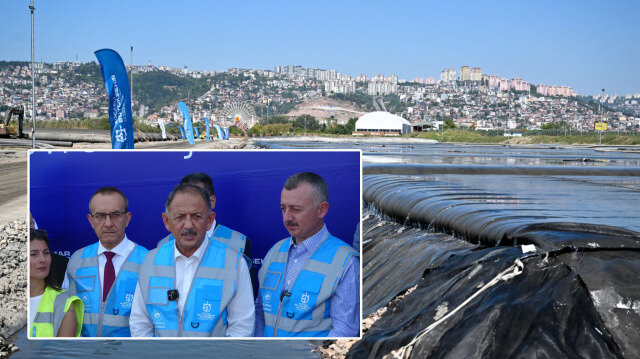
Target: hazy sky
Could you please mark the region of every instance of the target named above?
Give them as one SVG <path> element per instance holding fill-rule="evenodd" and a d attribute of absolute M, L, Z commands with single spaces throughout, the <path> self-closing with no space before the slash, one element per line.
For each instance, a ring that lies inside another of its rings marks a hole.
<path fill-rule="evenodd" d="M 640 92 L 640 1 L 426 1 L 229 1 L 139 1 L 135 0 L 81 1 L 35 0 L 35 24 L 36 60 L 50 62 L 71 60 L 94 61 L 93 51 L 103 48 L 111 48 L 119 52 L 126 64 L 130 63 L 130 46 L 134 46 L 134 64 L 166 65 L 201 70 L 225 70 L 231 67 L 270 69 L 279 65 L 293 65 L 336 70 L 344 74 L 397 74 L 400 78 L 431 77 L 439 79 L 441 70 L 449 67 L 459 72 L 460 66 L 480 67 L 484 74 L 495 74 L 507 78 L 520 77 L 534 84 L 568 85 L 581 94 L 598 94 L 603 87 L 607 93 L 627 94 Z M 27 0 L 0 0 L 0 60 L 30 60 L 30 15 Z"/>

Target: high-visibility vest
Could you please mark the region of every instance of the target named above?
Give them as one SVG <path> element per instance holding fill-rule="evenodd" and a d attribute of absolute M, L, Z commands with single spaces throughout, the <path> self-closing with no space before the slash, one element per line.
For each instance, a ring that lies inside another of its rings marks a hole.
<path fill-rule="evenodd" d="M 169 300 L 168 291 L 176 289 L 174 249 L 176 241 L 170 240 L 161 246 L 152 250 L 146 258 L 142 266 L 139 279 L 140 290 L 148 313 L 154 325 L 154 336 L 161 337 L 206 337 L 210 336 L 221 337 L 225 336 L 228 324 L 227 317 L 227 306 L 235 294 L 237 285 L 236 281 L 237 267 L 241 257 L 240 253 L 217 241 L 210 241 L 201 261 L 194 275 L 189 293 L 179 293 L 188 296 L 182 313 L 178 313 L 177 300 Z"/>
<path fill-rule="evenodd" d="M 98 242 L 77 251 L 73 254 L 67 268 L 67 272 L 69 277 L 70 291 L 74 293 L 84 302 L 85 312 L 82 333 L 82 337 L 130 337 L 129 319 L 138 277 L 140 266 L 149 250 L 137 244 L 123 264 L 107 296 L 107 300 L 103 303 L 102 286 L 99 277 L 97 250 Z"/>
<path fill-rule="evenodd" d="M 332 326 L 330 302 L 331 298 L 335 292 L 336 286 L 345 269 L 350 257 L 359 255 L 353 248 L 337 238 L 329 235 L 311 255 L 304 264 L 293 285 L 287 293 L 283 291 L 284 272 L 288 259 L 291 237 L 280 241 L 273 246 L 266 256 L 259 273 L 260 292 L 265 318 L 265 327 L 264 336 L 271 337 L 291 337 L 295 336 L 310 337 L 320 337 L 327 336 Z"/>
<path fill-rule="evenodd" d="M 76 336 L 80 337 L 83 320 L 84 304 L 79 298 L 68 291 L 61 290 L 59 291 L 47 286 L 43 294 L 31 327 L 31 337 L 53 337 L 57 336 L 62 320 L 73 302 L 77 323 Z"/>

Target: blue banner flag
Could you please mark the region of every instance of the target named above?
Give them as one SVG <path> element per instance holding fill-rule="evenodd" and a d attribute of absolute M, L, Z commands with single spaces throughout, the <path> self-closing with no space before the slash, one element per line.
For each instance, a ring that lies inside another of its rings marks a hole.
<path fill-rule="evenodd" d="M 224 131 L 224 139 L 228 140 L 229 138 L 230 131 L 229 128 L 225 128 L 223 129 Z"/>
<path fill-rule="evenodd" d="M 177 126 L 180 131 L 181 137 L 182 139 L 186 139 L 185 134 L 185 130 L 184 132 L 183 126 L 179 125 L 177 125 Z"/>
<path fill-rule="evenodd" d="M 206 141 L 209 141 L 210 139 L 209 134 L 210 136 L 210 128 L 209 121 L 208 117 L 205 117 L 206 133 Z"/>
<path fill-rule="evenodd" d="M 101 67 L 102 76 L 105 84 L 106 91 L 109 97 L 109 115 L 111 130 L 112 149 L 134 149 L 133 125 L 131 107 L 131 96 L 127 73 L 123 62 L 119 54 L 113 50 L 109 49 L 102 49 L 94 52 Z"/>
<path fill-rule="evenodd" d="M 218 124 L 214 124 L 214 126 L 217 132 L 218 138 L 219 140 L 223 140 L 224 138 L 223 132 L 219 125 Z"/>
<path fill-rule="evenodd" d="M 199 131 L 198 127 L 195 127 L 193 128 L 195 132 L 195 138 L 199 138 L 200 134 L 199 136 Z"/>
<path fill-rule="evenodd" d="M 181 112 L 183 120 L 183 125 L 185 132 L 187 138 L 190 144 L 193 145 L 195 144 L 194 137 L 192 122 L 190 116 L 189 111 L 185 103 L 181 101 L 177 104 Z"/>

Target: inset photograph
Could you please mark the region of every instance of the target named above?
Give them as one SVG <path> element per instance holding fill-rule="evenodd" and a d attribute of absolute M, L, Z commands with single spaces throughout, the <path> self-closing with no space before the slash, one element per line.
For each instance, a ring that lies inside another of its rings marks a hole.
<path fill-rule="evenodd" d="M 31 223 L 29 246 L 29 335 L 31 339 L 58 337 L 182 338 L 246 338 L 250 337 L 289 338 L 357 338 L 361 336 L 361 271 L 360 248 L 361 188 L 361 154 L 359 150 L 323 151 L 31 151 L 29 157 L 29 212 Z"/>

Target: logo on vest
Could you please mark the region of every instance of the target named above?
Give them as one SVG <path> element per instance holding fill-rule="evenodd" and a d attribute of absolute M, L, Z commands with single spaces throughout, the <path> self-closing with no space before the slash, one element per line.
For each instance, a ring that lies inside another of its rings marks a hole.
<path fill-rule="evenodd" d="M 90 302 L 87 294 L 85 294 L 80 297 L 83 302 L 84 302 L 85 310 L 87 312 L 91 312 L 92 308 L 91 302 Z"/>
<path fill-rule="evenodd" d="M 156 329 L 165 329 L 166 327 L 165 323 L 160 312 L 156 310 L 153 310 L 151 314 L 152 320 Z"/>
<path fill-rule="evenodd" d="M 205 301 L 203 304 L 202 308 L 202 312 L 197 315 L 198 319 L 202 321 L 210 321 L 215 319 L 216 315 L 211 313 L 210 313 L 212 309 L 212 305 L 209 301 Z"/>
<path fill-rule="evenodd" d="M 264 291 L 262 295 L 262 300 L 263 310 L 267 312 L 271 312 L 272 311 L 271 298 L 272 298 L 270 293 L 268 292 L 264 293 Z"/>
<path fill-rule="evenodd" d="M 308 293 L 309 292 L 304 292 L 300 299 L 300 302 L 295 304 L 295 307 L 298 312 L 306 312 L 310 310 L 311 309 L 308 304 L 310 297 Z"/>
<path fill-rule="evenodd" d="M 121 302 L 120 303 L 121 308 L 126 308 L 130 309 L 132 306 L 132 302 L 134 297 L 134 293 L 128 292 L 125 297 L 125 301 Z"/>

